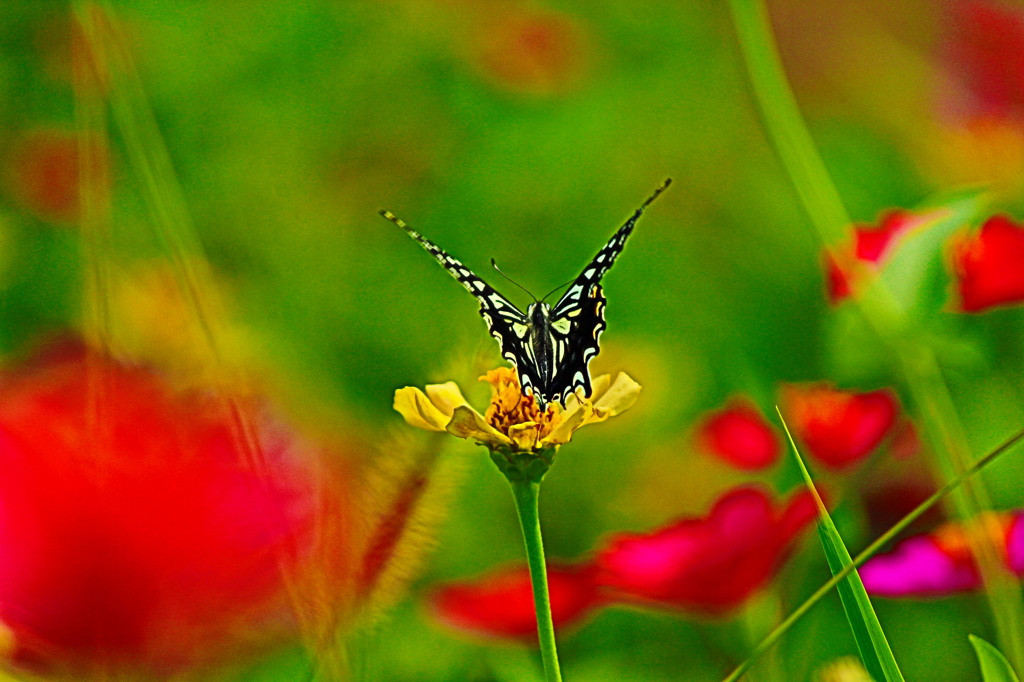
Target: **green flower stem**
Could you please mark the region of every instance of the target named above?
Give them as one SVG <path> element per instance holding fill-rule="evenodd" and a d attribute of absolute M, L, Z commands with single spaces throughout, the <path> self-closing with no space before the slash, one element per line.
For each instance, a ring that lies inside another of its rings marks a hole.
<path fill-rule="evenodd" d="M 545 675 L 547 682 L 561 682 L 561 675 L 557 655 L 554 628 L 551 612 L 543 545 L 539 517 L 539 482 L 522 477 L 509 477 L 523 533 L 531 581 L 538 628 L 538 637 Z"/>
<path fill-rule="evenodd" d="M 840 197 L 806 127 L 786 79 L 772 35 L 764 0 L 729 0 L 730 7 L 739 42 L 768 135 L 822 241 L 827 245 L 839 242 L 851 222 Z M 949 481 L 971 467 L 971 453 L 951 396 L 932 349 L 916 333 L 912 325 L 883 286 L 877 282 L 854 299 L 864 319 L 890 351 L 918 408 L 927 438 L 933 448 L 943 480 Z M 1021 589 L 1002 565 L 997 549 L 983 533 L 968 533 L 982 575 L 985 594 L 994 618 L 998 638 L 1009 659 L 1019 666 L 1024 663 L 1024 612 L 1021 606 Z M 959 516 L 971 524 L 980 511 L 991 508 L 983 480 L 970 480 L 951 497 Z"/>

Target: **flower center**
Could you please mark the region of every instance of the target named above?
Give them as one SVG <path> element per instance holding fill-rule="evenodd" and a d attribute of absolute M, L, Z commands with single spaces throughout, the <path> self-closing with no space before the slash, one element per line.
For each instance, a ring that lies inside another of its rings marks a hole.
<path fill-rule="evenodd" d="M 507 435 L 511 427 L 526 423 L 537 424 L 540 438 L 550 432 L 561 420 L 561 410 L 555 403 L 550 403 L 544 411 L 539 410 L 533 395 L 523 395 L 516 372 L 512 368 L 502 367 L 488 372 L 480 380 L 491 384 L 494 392 L 489 406 L 485 414 L 486 421 L 496 429 Z"/>

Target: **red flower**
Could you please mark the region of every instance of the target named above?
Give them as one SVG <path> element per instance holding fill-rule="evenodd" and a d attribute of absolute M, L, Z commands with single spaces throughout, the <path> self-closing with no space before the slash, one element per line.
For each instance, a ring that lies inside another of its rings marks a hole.
<path fill-rule="evenodd" d="M 24 208 L 45 220 L 60 223 L 74 223 L 79 217 L 79 192 L 80 164 L 78 143 L 74 135 L 54 130 L 42 130 L 30 134 L 14 146 L 10 152 L 6 165 L 6 180 L 11 194 Z M 97 163 L 105 163 L 105 152 L 101 152 L 104 156 L 97 158 Z"/>
<path fill-rule="evenodd" d="M 975 236 L 962 236 L 952 243 L 952 262 L 957 280 L 961 310 L 967 312 L 980 312 L 996 306 L 1021 303 L 1024 299 L 1024 229 L 1005 216 L 998 215 L 988 219 Z"/>
<path fill-rule="evenodd" d="M 771 579 L 795 539 L 806 526 L 815 520 L 817 512 L 812 498 L 806 490 L 796 494 L 780 509 L 776 508 L 767 493 L 756 487 L 743 487 L 730 492 L 718 500 L 706 517 L 685 519 L 649 533 L 615 535 L 597 557 L 598 581 L 611 600 L 690 610 L 710 614 L 720 614 L 738 606 Z"/>
<path fill-rule="evenodd" d="M 939 596 L 977 589 L 981 586 L 981 578 L 968 541 L 969 528 L 960 522 L 948 522 L 929 534 L 912 537 L 900 543 L 893 551 L 869 559 L 858 571 L 869 594 L 892 597 L 918 597 Z M 993 513 L 982 518 L 980 528 L 990 536 L 996 547 L 1002 551 L 1002 557 L 1008 568 L 1019 575 L 1024 574 L 1024 513 Z"/>
<path fill-rule="evenodd" d="M 886 389 L 863 393 L 841 391 L 825 383 L 806 386 L 786 386 L 782 394 L 782 400 L 793 431 L 806 447 L 809 453 L 827 467 L 837 469 L 849 466 L 868 456 L 891 431 L 896 421 L 898 404 L 892 392 Z"/>
<path fill-rule="evenodd" d="M 962 102 L 952 102 L 968 114 L 1020 118 L 1024 113 L 1024 15 L 1019 8 L 1008 4 L 983 0 L 961 0 L 950 4 L 949 35 L 944 43 L 947 62 L 952 73 L 957 78 L 956 91 Z"/>
<path fill-rule="evenodd" d="M 76 350 L 56 353 L 0 377 L 0 618 L 13 634 L 15 660 L 76 679 L 128 670 L 170 675 L 182 667 L 215 662 L 246 648 L 265 646 L 291 633 L 280 570 L 283 557 L 299 558 L 312 539 L 313 491 L 319 487 L 301 454 L 310 452 L 298 438 L 251 405 L 246 408 L 267 470 L 261 476 L 244 464 L 236 424 L 222 396 L 174 393 L 156 375 Z"/>
<path fill-rule="evenodd" d="M 535 641 L 537 629 L 530 578 L 527 566 L 521 564 L 500 568 L 475 580 L 445 584 L 435 590 L 429 599 L 429 607 L 433 615 L 441 622 L 455 629 L 490 637 Z M 592 567 L 586 566 L 557 566 L 548 564 L 547 570 L 553 622 L 557 629 L 578 624 L 592 613 L 600 604 Z"/>
<path fill-rule="evenodd" d="M 753 403 L 745 398 L 734 398 L 722 409 L 706 416 L 697 428 L 697 445 L 703 450 L 721 458 L 738 469 L 747 470 L 759 470 L 769 467 L 778 461 L 781 451 L 781 444 L 776 433 Z"/>
<path fill-rule="evenodd" d="M 576 84 L 585 68 L 587 49 L 582 31 L 570 17 L 558 13 L 521 10 L 514 13 L 486 13 L 475 35 L 474 49 L 478 67 L 485 77 L 504 88 L 525 94 L 548 95 L 566 91 Z"/>
<path fill-rule="evenodd" d="M 853 226 L 853 244 L 842 246 L 838 252 L 825 252 L 827 279 L 827 291 L 830 302 L 835 305 L 854 293 L 857 285 L 858 267 L 871 270 L 879 270 L 897 247 L 902 237 L 922 223 L 922 218 L 902 210 L 895 210 L 883 215 L 877 228 L 871 225 L 859 224 Z"/>

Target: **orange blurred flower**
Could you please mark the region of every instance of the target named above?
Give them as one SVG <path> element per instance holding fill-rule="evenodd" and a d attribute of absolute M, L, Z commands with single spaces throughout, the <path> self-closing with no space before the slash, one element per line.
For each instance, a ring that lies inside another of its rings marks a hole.
<path fill-rule="evenodd" d="M 783 388 L 782 403 L 795 435 L 806 447 L 809 454 L 828 468 L 841 469 L 854 465 L 870 455 L 895 426 L 898 413 L 898 403 L 894 394 L 886 389 L 861 393 L 840 390 L 827 383 L 804 385 L 790 385 Z"/>

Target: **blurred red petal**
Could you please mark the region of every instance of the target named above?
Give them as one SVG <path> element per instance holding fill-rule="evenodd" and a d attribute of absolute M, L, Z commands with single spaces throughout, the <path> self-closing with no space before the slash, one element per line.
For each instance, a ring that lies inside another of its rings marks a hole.
<path fill-rule="evenodd" d="M 702 420 L 697 429 L 697 444 L 701 449 L 722 459 L 741 470 L 760 470 L 771 466 L 777 462 L 781 453 L 781 444 L 777 435 L 754 404 L 746 398 L 733 398 L 723 409 L 711 413 Z"/>
<path fill-rule="evenodd" d="M 961 114 L 1008 116 L 1019 118 L 1024 112 L 1024 14 L 1019 7 L 989 0 L 961 0 L 951 3 L 946 38 L 942 43 L 948 68 L 956 80 L 957 105 L 965 109 Z"/>
<path fill-rule="evenodd" d="M 550 95 L 566 91 L 577 83 L 585 69 L 588 52 L 584 34 L 580 26 L 570 16 L 550 11 L 522 10 L 512 13 L 486 13 L 474 37 L 475 62 L 485 77 L 504 89 L 532 95 Z"/>
<path fill-rule="evenodd" d="M 429 598 L 429 607 L 433 616 L 442 623 L 458 630 L 487 637 L 535 642 L 537 629 L 529 571 L 525 565 L 518 564 L 500 568 L 473 580 L 443 584 L 433 591 Z M 557 629 L 577 625 L 595 610 L 600 604 L 594 579 L 594 570 L 588 566 L 558 566 L 549 564 L 547 571 L 553 623 Z"/>
<path fill-rule="evenodd" d="M 863 393 L 858 393 L 839 390 L 826 383 L 802 386 L 792 385 L 784 387 L 782 394 L 783 405 L 793 431 L 807 448 L 808 453 L 827 467 L 837 469 L 853 465 L 869 455 L 891 431 L 896 420 L 899 405 L 892 392 L 886 389 Z"/>
<path fill-rule="evenodd" d="M 836 304 L 853 294 L 852 275 L 850 264 L 850 256 L 845 249 L 841 254 L 825 249 L 823 259 L 826 275 L 826 292 L 829 300 L 832 304 Z"/>
<path fill-rule="evenodd" d="M 829 301 L 835 304 L 854 294 L 858 277 L 857 266 L 879 270 L 898 245 L 899 239 L 911 229 L 920 224 L 920 218 L 906 211 L 894 210 L 882 215 L 878 227 L 868 224 L 858 224 L 853 226 L 853 243 L 844 245 L 836 252 L 826 251 L 825 261 Z"/>
<path fill-rule="evenodd" d="M 310 538 L 313 517 L 311 472 L 299 454 L 302 447 L 293 434 L 252 408 L 254 434 L 266 464 L 266 478 L 247 467 L 227 401 L 211 394 L 180 394 L 171 390 L 154 374 L 67 349 L 0 376 L 0 620 L 14 632 L 17 659 L 47 669 L 56 666 L 72 676 L 121 668 L 167 670 L 222 659 L 230 651 L 268 644 L 291 630 L 279 559 L 296 555 Z"/>
<path fill-rule="evenodd" d="M 18 204 L 44 220 L 65 224 L 75 222 L 79 217 L 79 185 L 81 173 L 80 164 L 79 143 L 73 134 L 55 130 L 38 130 L 26 136 L 12 147 L 8 154 L 5 170 L 7 189 Z M 107 161 L 106 151 L 97 147 L 95 163 L 105 165 Z"/>
<path fill-rule="evenodd" d="M 977 234 L 962 236 L 954 241 L 952 247 L 952 261 L 958 287 L 961 310 L 967 312 L 981 312 L 996 306 L 1022 303 L 1024 299 L 1024 270 L 1021 266 L 1024 261 L 1024 229 L 1002 214 L 987 219 Z"/>
<path fill-rule="evenodd" d="M 813 502 L 807 492 L 796 493 L 781 509 L 776 507 L 767 493 L 759 487 L 742 487 L 729 492 L 716 502 L 706 517 L 684 519 L 649 533 L 616 535 L 611 538 L 595 560 L 599 569 L 598 581 L 613 600 L 672 608 L 680 608 L 708 614 L 720 614 L 738 606 L 773 577 L 794 539 L 815 517 Z"/>

